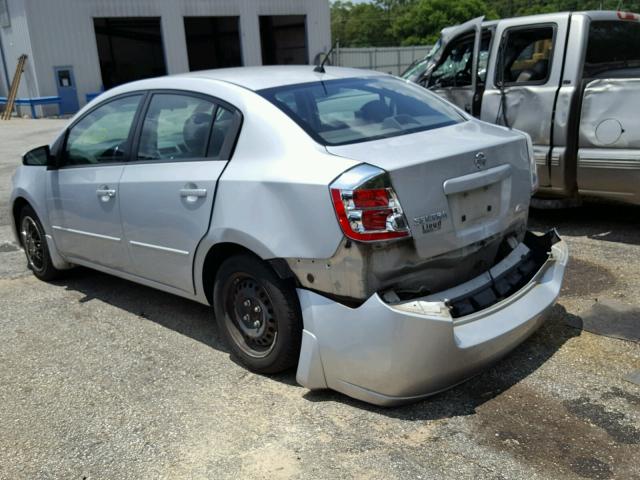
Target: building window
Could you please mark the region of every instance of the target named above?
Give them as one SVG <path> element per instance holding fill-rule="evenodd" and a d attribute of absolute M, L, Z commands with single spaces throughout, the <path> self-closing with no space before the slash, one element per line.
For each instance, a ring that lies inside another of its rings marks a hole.
<path fill-rule="evenodd" d="M 260 30 L 262 53 L 262 62 L 264 65 L 287 64 L 308 64 L 308 59 L 306 29 L 306 15 L 276 15 L 274 16 L 260 16 Z"/>
<path fill-rule="evenodd" d="M 160 18 L 154 17 L 124 17 L 120 18 L 93 18 L 103 85 L 105 89 L 135 80 L 165 75 L 166 69 L 160 23 Z"/>
<path fill-rule="evenodd" d="M 222 16 L 220 17 L 184 17 L 184 23 L 188 57 L 190 71 L 202 70 L 216 68 L 242 66 L 241 45 L 239 27 L 239 16 Z"/>

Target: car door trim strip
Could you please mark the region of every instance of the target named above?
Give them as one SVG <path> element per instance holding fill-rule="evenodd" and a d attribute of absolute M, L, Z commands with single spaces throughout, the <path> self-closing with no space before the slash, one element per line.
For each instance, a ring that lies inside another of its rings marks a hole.
<path fill-rule="evenodd" d="M 134 246 L 144 247 L 157 250 L 188 256 L 189 252 L 187 251 L 166 247 L 134 241 L 130 241 L 129 243 Z"/>
<path fill-rule="evenodd" d="M 88 232 L 79 230 L 62 227 L 60 226 L 52 225 L 52 229 L 86 236 L 119 242 L 122 240 L 118 237 L 111 236 Z"/>

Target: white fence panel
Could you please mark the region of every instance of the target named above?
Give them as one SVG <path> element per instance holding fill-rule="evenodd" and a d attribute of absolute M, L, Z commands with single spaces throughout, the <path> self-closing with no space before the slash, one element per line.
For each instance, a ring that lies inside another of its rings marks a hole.
<path fill-rule="evenodd" d="M 394 75 L 399 75 L 414 61 L 422 58 L 431 50 L 431 46 L 411 46 L 409 47 L 382 47 L 360 48 L 336 48 L 332 55 L 331 64 L 339 66 L 370 69 L 390 73 Z"/>

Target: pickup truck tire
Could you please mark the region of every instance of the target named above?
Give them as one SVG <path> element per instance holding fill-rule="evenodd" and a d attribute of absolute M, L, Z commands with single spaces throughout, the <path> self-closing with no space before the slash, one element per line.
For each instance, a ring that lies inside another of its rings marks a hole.
<path fill-rule="evenodd" d="M 23 207 L 20 214 L 18 227 L 22 245 L 26 255 L 29 268 L 38 279 L 45 281 L 51 281 L 61 276 L 62 272 L 54 267 L 48 248 L 44 229 L 34 210 L 28 205 Z"/>
<path fill-rule="evenodd" d="M 248 254 L 241 254 L 226 259 L 219 268 L 214 284 L 213 300 L 215 317 L 222 336 L 236 357 L 251 370 L 259 373 L 270 374 L 282 372 L 296 365 L 299 357 L 302 333 L 302 323 L 296 294 L 294 288 L 276 275 L 269 266 L 256 257 Z"/>

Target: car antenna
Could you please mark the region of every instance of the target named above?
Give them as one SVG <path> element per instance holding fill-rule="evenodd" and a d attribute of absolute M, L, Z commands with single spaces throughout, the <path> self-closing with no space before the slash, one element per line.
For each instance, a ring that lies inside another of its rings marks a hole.
<path fill-rule="evenodd" d="M 324 66 L 326 62 L 335 49 L 337 44 L 337 42 L 336 42 L 325 56 L 321 62 L 317 65 L 315 67 L 313 70 L 315 72 L 322 73 L 326 73 Z"/>

